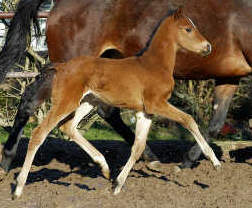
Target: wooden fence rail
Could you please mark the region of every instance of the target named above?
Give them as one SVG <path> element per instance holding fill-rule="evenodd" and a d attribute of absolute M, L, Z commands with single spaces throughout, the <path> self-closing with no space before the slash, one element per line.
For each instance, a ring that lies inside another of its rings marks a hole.
<path fill-rule="evenodd" d="M 6 78 L 32 78 L 36 77 L 39 73 L 37 72 L 8 72 L 6 76 Z"/>
<path fill-rule="evenodd" d="M 15 13 L 13 12 L 0 12 L 0 19 L 9 19 L 13 18 L 13 17 Z M 49 12 L 38 12 L 38 13 L 37 17 L 40 18 L 47 18 L 49 16 Z"/>

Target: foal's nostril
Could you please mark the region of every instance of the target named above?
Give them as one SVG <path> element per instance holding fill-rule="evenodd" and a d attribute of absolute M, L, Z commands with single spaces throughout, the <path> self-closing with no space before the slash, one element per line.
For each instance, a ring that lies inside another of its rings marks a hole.
<path fill-rule="evenodd" d="M 207 47 L 207 52 L 210 53 L 211 51 L 211 44 L 208 43 L 206 49 Z"/>
<path fill-rule="evenodd" d="M 210 43 L 207 43 L 204 47 L 204 49 L 202 51 L 202 55 L 205 56 L 209 55 L 211 52 L 212 48 Z"/>

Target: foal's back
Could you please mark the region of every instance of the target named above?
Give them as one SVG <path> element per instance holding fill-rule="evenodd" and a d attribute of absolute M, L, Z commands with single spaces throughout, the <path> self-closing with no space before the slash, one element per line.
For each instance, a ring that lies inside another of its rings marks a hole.
<path fill-rule="evenodd" d="M 153 80 L 153 73 L 151 67 L 147 68 L 141 62 L 138 57 L 131 57 L 124 59 L 107 59 L 82 56 L 73 59 L 67 63 L 55 65 L 57 72 L 55 78 L 54 85 L 59 85 L 53 87 L 54 91 L 56 94 L 60 93 L 64 95 L 72 96 L 72 92 L 76 93 L 75 99 L 79 101 L 84 92 L 91 92 L 101 99 L 105 102 L 120 107 L 134 108 L 135 109 L 142 110 L 143 103 L 142 102 L 142 93 L 147 82 Z M 59 92 L 59 90 L 67 90 L 64 92 Z M 158 75 L 154 79 L 158 81 Z"/>

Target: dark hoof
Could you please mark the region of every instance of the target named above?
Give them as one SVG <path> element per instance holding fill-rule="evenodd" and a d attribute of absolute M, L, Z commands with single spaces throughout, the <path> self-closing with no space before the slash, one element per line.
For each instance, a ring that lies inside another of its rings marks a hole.
<path fill-rule="evenodd" d="M 185 160 L 185 162 L 184 160 L 180 166 L 179 164 L 179 168 L 181 169 L 190 168 L 193 166 L 193 162 L 189 160 Z"/>
<path fill-rule="evenodd" d="M 159 160 L 155 154 L 153 153 L 148 145 L 146 145 L 146 147 L 143 153 L 141 158 L 145 161 L 151 162 L 158 161 L 159 161 Z"/>
<path fill-rule="evenodd" d="M 192 169 L 198 166 L 199 164 L 199 162 L 194 162 L 187 159 L 183 161 L 181 165 L 179 165 L 180 170 L 181 169 L 185 169 L 188 168 Z"/>
<path fill-rule="evenodd" d="M 1 164 L 0 162 L 0 166 L 7 174 L 9 172 L 11 163 L 12 161 L 12 159 L 10 158 L 7 159 L 6 157 L 3 157 Z"/>
<path fill-rule="evenodd" d="M 12 196 L 12 200 L 15 200 L 19 198 L 17 196 L 13 194 Z"/>
<path fill-rule="evenodd" d="M 15 156 L 16 155 L 7 155 L 6 153 L 2 152 L 2 159 L 0 165 L 1 168 L 7 173 L 9 172 L 11 164 Z"/>

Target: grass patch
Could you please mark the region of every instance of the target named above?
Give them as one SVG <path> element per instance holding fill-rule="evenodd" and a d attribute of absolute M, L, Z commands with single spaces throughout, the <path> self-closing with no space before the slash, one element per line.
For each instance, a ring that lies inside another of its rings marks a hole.
<path fill-rule="evenodd" d="M 157 127 L 153 126 L 150 131 L 148 138 L 148 140 L 153 140 L 151 141 L 160 140 L 165 140 L 184 139 L 188 140 L 189 139 L 193 139 L 190 133 L 189 133 L 181 128 L 175 127 L 177 128 L 171 128 Z M 85 131 L 80 129 L 80 132 L 89 140 L 123 140 L 122 137 L 117 134 L 110 126 L 101 124 L 100 123 L 96 123 L 87 131 Z M 36 127 L 37 124 L 33 123 L 29 123 L 24 129 L 24 131 L 23 135 L 28 138 L 30 138 L 32 130 Z M 8 132 L 7 132 L 2 128 L 0 128 L 0 142 L 2 143 L 6 141 L 8 137 Z M 58 137 L 62 137 L 60 132 L 61 131 L 56 128 L 52 133 L 54 136 Z M 134 131 L 134 127 L 132 127 L 132 131 Z"/>
<path fill-rule="evenodd" d="M 8 137 L 9 134 L 8 133 L 4 128 L 0 127 L 0 143 L 2 143 L 6 141 Z"/>
<path fill-rule="evenodd" d="M 91 140 L 122 140 L 122 137 L 121 137 L 115 132 L 109 129 L 100 129 L 93 127 L 91 127 L 84 135 L 86 139 Z"/>
<path fill-rule="evenodd" d="M 174 125 L 171 127 L 163 127 L 155 125 L 153 125 L 148 136 L 148 141 L 167 140 L 179 140 L 194 141 L 194 139 L 191 133 L 190 133 L 186 130 L 178 125 Z M 123 140 L 121 136 L 118 135 L 109 125 L 105 125 L 101 123 L 96 122 L 88 131 L 85 131 L 80 129 L 80 132 L 89 140 Z M 29 123 L 24 129 L 24 134 L 23 132 L 24 137 L 30 138 L 32 130 L 38 125 L 35 123 Z M 2 143 L 6 141 L 8 137 L 8 133 L 4 128 L 0 127 L 0 143 Z M 55 129 L 52 133 L 55 137 L 62 138 L 62 134 L 58 128 L 55 128 Z M 232 137 L 227 139 L 233 140 L 237 140 L 237 138 L 232 138 L 236 135 L 232 135 Z M 134 130 L 134 126 L 132 124 L 131 128 L 133 132 Z"/>

